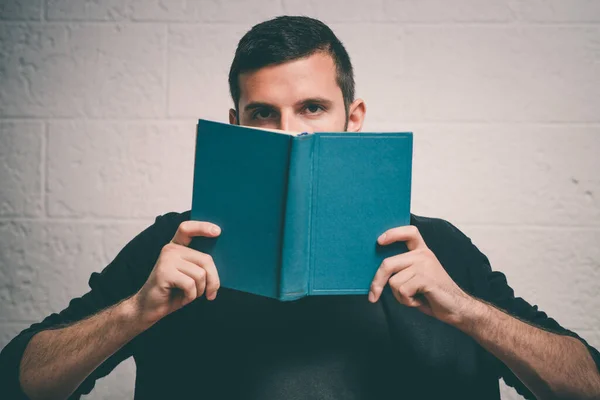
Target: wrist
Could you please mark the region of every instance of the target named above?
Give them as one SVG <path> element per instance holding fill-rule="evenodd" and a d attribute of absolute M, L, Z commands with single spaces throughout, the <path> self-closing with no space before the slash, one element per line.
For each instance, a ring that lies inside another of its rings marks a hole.
<path fill-rule="evenodd" d="M 120 303 L 118 307 L 118 314 L 121 321 L 124 325 L 130 328 L 135 334 L 139 334 L 149 328 L 153 324 L 144 321 L 142 312 L 138 300 L 137 295 L 133 295 Z"/>
<path fill-rule="evenodd" d="M 467 295 L 468 299 L 466 299 L 461 309 L 460 316 L 457 320 L 454 326 L 464 332 L 470 334 L 482 319 L 484 319 L 488 312 L 487 308 L 488 306 L 483 302 L 471 296 Z"/>

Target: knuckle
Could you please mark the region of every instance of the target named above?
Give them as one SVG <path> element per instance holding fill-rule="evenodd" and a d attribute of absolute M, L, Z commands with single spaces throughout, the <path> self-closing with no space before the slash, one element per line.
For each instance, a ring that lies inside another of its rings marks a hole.
<path fill-rule="evenodd" d="M 403 297 L 409 297 L 408 294 L 408 292 L 406 288 L 401 286 L 397 290 L 399 294 Z"/>
<path fill-rule="evenodd" d="M 196 283 L 192 280 L 193 281 L 188 281 L 185 283 L 185 287 L 184 289 L 189 292 L 193 294 L 193 291 L 196 287 Z"/>
<path fill-rule="evenodd" d="M 182 232 L 183 233 L 187 233 L 189 229 L 190 223 L 190 221 L 182 221 L 178 227 L 178 231 Z"/>
<path fill-rule="evenodd" d="M 390 259 L 392 258 L 386 258 L 382 261 L 381 266 L 382 270 L 386 273 L 388 273 L 392 272 L 393 268 L 393 261 Z"/>
<path fill-rule="evenodd" d="M 425 247 L 424 247 L 420 249 L 421 256 L 426 257 L 430 257 L 434 255 L 434 254 L 429 248 Z"/>
<path fill-rule="evenodd" d="M 170 242 L 163 246 L 162 251 L 162 252 L 167 253 L 175 251 L 177 249 L 177 245 L 175 243 L 171 242 Z"/>

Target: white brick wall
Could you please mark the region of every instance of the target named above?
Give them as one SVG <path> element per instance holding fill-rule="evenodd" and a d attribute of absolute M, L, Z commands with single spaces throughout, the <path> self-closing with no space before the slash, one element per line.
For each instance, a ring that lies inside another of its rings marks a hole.
<path fill-rule="evenodd" d="M 505 272 L 517 294 L 538 305 L 559 321 L 600 347 L 600 248 L 600 0 L 405 0 L 339 1 L 288 0 L 252 2 L 238 0 L 158 1 L 3 0 L 0 11 L 0 348 L 29 324 L 65 307 L 71 297 L 85 293 L 90 272 L 101 270 L 130 239 L 161 213 L 190 209 L 195 119 L 202 117 L 226 121 L 228 107 L 227 72 L 238 40 L 253 24 L 282 13 L 315 15 L 329 24 L 347 46 L 356 68 L 357 94 L 367 100 L 368 112 L 365 130 L 414 130 L 415 154 L 413 213 L 446 218 L 463 230 L 488 255 L 494 268 Z M 132 398 L 135 367 L 129 360 L 99 383 L 89 399 Z M 519 398 L 513 391 L 503 387 L 503 398 Z"/>

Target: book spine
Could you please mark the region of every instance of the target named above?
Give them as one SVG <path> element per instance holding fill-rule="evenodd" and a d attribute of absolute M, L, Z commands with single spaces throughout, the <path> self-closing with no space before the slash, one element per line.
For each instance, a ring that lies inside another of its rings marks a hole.
<path fill-rule="evenodd" d="M 292 137 L 290 152 L 286 201 L 283 224 L 283 238 L 280 275 L 279 299 L 283 301 L 294 300 L 306 296 L 308 292 L 310 241 L 310 237 L 312 186 L 312 159 L 315 135 L 305 135 Z"/>

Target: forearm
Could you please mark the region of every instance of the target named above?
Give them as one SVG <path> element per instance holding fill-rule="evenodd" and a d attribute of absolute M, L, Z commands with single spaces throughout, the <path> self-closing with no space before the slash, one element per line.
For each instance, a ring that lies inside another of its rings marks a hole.
<path fill-rule="evenodd" d="M 99 365 L 147 327 L 141 326 L 137 321 L 135 308 L 130 300 L 128 299 L 74 324 L 60 329 L 45 330 L 33 336 L 24 353 L 20 365 L 20 381 L 23 391 L 32 399 L 62 399 L 70 396 L 89 374 L 96 369 Z"/>
<path fill-rule="evenodd" d="M 540 399 L 551 398 L 597 398 L 600 394 L 600 377 L 596 366 L 588 351 L 580 341 L 574 338 L 553 333 L 533 326 L 509 315 L 491 305 L 473 298 L 470 304 L 465 310 L 463 317 L 455 326 L 472 337 L 483 347 L 507 365 L 520 380 Z"/>

